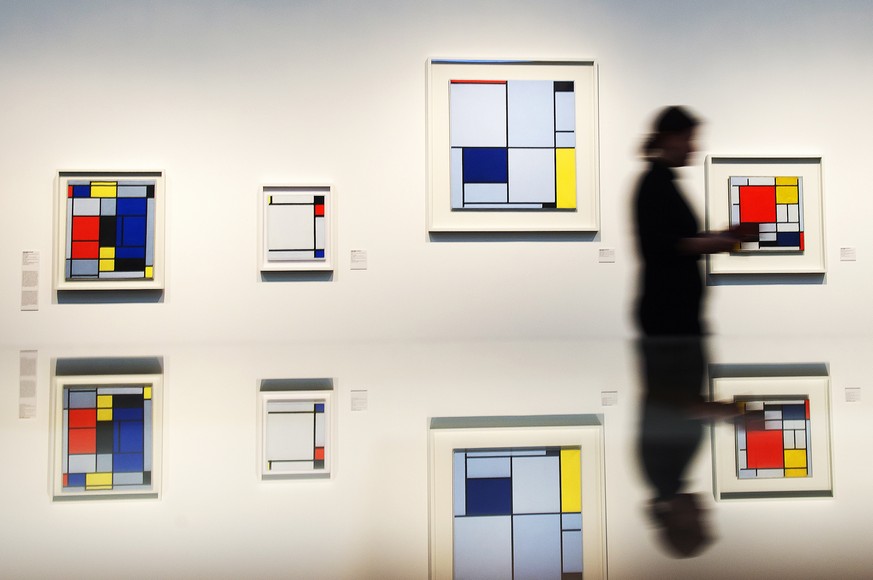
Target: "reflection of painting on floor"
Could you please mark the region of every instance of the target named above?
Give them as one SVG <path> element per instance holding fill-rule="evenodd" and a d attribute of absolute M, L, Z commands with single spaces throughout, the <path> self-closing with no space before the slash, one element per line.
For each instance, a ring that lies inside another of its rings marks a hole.
<path fill-rule="evenodd" d="M 576 208 L 576 163 L 575 94 L 573 81 L 515 80 L 451 80 L 450 85 L 450 172 L 452 209 L 531 210 Z"/>
<path fill-rule="evenodd" d="M 101 386 L 64 386 L 63 395 L 62 486 L 64 492 L 151 489 L 152 461 L 152 385 Z"/>
<path fill-rule="evenodd" d="M 747 401 L 739 403 L 744 413 L 736 428 L 738 477 L 742 479 L 759 478 L 809 477 L 811 473 L 811 464 L 809 405 L 808 399 L 796 400 L 769 400 Z"/>
<path fill-rule="evenodd" d="M 266 401 L 265 464 L 265 473 L 311 473 L 325 470 L 325 408 L 326 404 L 325 400 L 287 399 L 277 398 Z"/>
<path fill-rule="evenodd" d="M 499 449 L 455 450 L 453 458 L 454 550 L 454 578 L 555 578 L 567 580 L 582 578 L 581 451 L 579 447 L 547 447 Z"/>
<path fill-rule="evenodd" d="M 766 177 L 733 176 L 729 178 L 730 196 L 730 216 L 731 226 L 737 226 L 741 224 L 756 224 L 758 228 L 758 240 L 741 243 L 740 251 L 746 252 L 804 251 L 804 235 L 802 201 L 802 178 L 796 176 Z"/>

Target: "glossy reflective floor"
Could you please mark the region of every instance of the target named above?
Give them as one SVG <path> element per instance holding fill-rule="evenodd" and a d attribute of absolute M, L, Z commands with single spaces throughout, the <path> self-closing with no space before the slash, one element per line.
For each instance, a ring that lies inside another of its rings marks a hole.
<path fill-rule="evenodd" d="M 39 347 L 35 417 L 18 418 L 19 350 L 0 350 L 3 383 L 0 448 L 6 474 L 2 484 L 3 540 L 0 544 L 0 568 L 7 577 L 78 577 L 159 576 L 194 577 L 427 578 L 429 569 L 428 418 L 495 415 L 603 414 L 604 435 L 607 566 L 610 578 L 866 577 L 873 566 L 873 554 L 868 548 L 873 519 L 867 446 L 873 438 L 868 353 L 873 352 L 871 339 L 722 338 L 709 343 L 710 361 L 718 364 L 827 363 L 833 498 L 714 499 L 710 428 L 705 425 L 685 474 L 684 492 L 698 494 L 712 539 L 695 558 L 675 558 L 664 546 L 647 508 L 654 492 L 643 475 L 638 448 L 642 393 L 635 343 L 622 340 L 271 344 L 226 344 L 198 347 L 140 346 Z M 161 499 L 51 502 L 51 362 L 55 357 L 164 356 L 163 473 Z M 330 377 L 335 380 L 337 433 L 332 479 L 263 481 L 259 478 L 257 392 L 260 379 Z M 365 397 L 365 409 L 352 411 L 352 394 Z"/>

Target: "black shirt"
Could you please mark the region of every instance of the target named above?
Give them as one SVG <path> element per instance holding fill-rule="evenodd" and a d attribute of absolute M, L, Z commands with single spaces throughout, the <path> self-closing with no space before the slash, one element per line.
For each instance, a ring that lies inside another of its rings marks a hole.
<path fill-rule="evenodd" d="M 657 161 L 652 163 L 639 182 L 635 200 L 635 218 L 640 253 L 643 259 L 642 289 L 637 312 L 639 322 L 645 335 L 698 335 L 702 333 L 700 315 L 703 287 L 698 261 L 700 256 L 684 254 L 678 249 L 681 239 L 696 236 L 699 231 L 698 221 L 675 185 L 673 169 Z"/>

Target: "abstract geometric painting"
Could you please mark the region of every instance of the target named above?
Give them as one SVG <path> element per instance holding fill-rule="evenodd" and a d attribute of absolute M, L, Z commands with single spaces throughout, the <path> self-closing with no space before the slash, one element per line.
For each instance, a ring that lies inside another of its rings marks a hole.
<path fill-rule="evenodd" d="M 163 226 L 162 222 L 163 172 L 59 172 L 59 261 L 56 276 L 56 288 L 61 289 L 137 289 L 162 287 Z"/>
<path fill-rule="evenodd" d="M 576 208 L 576 161 L 575 94 L 573 81 L 513 80 L 450 80 L 451 209 L 518 209 L 531 210 Z"/>
<path fill-rule="evenodd" d="M 731 251 L 707 255 L 707 270 L 712 275 L 780 274 L 811 275 L 817 279 L 826 271 L 822 158 L 818 156 L 769 157 L 733 155 L 711 155 L 706 157 L 706 228 L 715 232 L 739 226 L 751 238 L 738 244 Z"/>
<path fill-rule="evenodd" d="M 52 398 L 54 463 L 52 494 L 54 500 L 77 499 L 104 499 L 118 496 L 131 497 L 159 497 L 161 478 L 163 363 L 161 357 L 121 357 L 117 358 L 61 358 L 54 361 Z"/>
<path fill-rule="evenodd" d="M 736 426 L 737 452 L 737 474 L 739 478 L 810 477 L 812 464 L 810 438 L 809 399 L 791 400 L 762 400 L 737 402 L 743 416 Z"/>
<path fill-rule="evenodd" d="M 598 93 L 597 64 L 592 60 L 484 60 L 428 59 L 428 231 L 433 232 L 477 231 L 482 232 L 590 232 L 599 230 Z"/>
<path fill-rule="evenodd" d="M 569 580 L 573 579 L 606 577 L 605 497 L 601 417 L 593 415 L 438 417 L 430 419 L 430 577 L 435 580 L 496 578 Z"/>
<path fill-rule="evenodd" d="M 112 490 L 151 491 L 153 433 L 152 384 L 106 385 L 63 386 L 62 488 L 64 492 L 108 491 Z"/>
<path fill-rule="evenodd" d="M 715 422 L 712 427 L 712 453 L 714 496 L 719 500 L 777 497 L 833 497 L 830 422 L 830 391 L 828 366 L 824 363 L 773 363 L 769 364 L 709 364 L 709 376 L 712 400 L 732 404 L 738 409 L 739 415 L 735 419 Z"/>
<path fill-rule="evenodd" d="M 519 449 L 463 449 L 454 451 L 453 495 L 454 509 L 454 578 L 572 579 L 582 577 L 583 568 L 582 547 L 582 503 L 580 446 Z"/>
<path fill-rule="evenodd" d="M 331 260 L 331 188 L 327 186 L 306 187 L 288 186 L 264 186 L 262 195 L 263 211 L 262 253 L 261 270 L 309 270 L 332 269 Z"/>
<path fill-rule="evenodd" d="M 261 478 L 268 479 L 298 477 L 329 477 L 331 473 L 332 453 L 332 392 L 328 390 L 265 390 L 262 385 L 261 398 L 261 418 L 262 422 L 260 472 Z M 329 381 L 329 379 L 314 379 L 310 381 L 299 379 L 271 380 L 265 383 L 274 385 L 283 381 L 295 388 L 300 385 L 315 386 L 317 381 Z"/>
<path fill-rule="evenodd" d="M 758 235 L 756 240 L 741 243 L 741 252 L 803 251 L 805 245 L 803 215 L 803 179 L 799 176 L 756 177 L 752 176 L 731 176 L 729 180 L 730 196 L 730 225 L 753 224 L 757 226 Z"/>

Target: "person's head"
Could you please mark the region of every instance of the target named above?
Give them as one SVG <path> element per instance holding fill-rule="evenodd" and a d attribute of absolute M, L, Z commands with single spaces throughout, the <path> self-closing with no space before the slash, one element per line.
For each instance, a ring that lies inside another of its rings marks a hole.
<path fill-rule="evenodd" d="M 647 141 L 645 147 L 646 156 L 660 159 L 669 166 L 678 167 L 686 165 L 690 154 L 694 152 L 694 140 L 696 129 L 701 122 L 686 109 L 680 106 L 671 106 L 663 109 L 656 117 L 653 128 L 653 132 Z"/>

